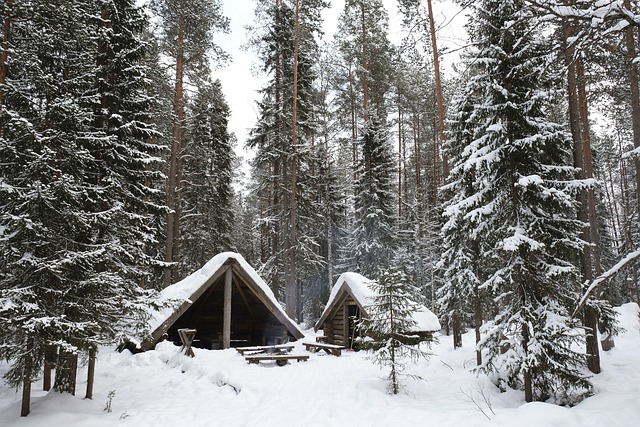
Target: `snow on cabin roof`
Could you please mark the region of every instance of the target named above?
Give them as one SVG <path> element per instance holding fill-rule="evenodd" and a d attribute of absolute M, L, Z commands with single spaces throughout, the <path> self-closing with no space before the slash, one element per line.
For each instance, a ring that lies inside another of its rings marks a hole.
<path fill-rule="evenodd" d="M 177 306 L 185 302 L 190 303 L 194 303 L 189 299 L 208 282 L 215 273 L 232 259 L 236 261 L 239 266 L 259 289 L 262 294 L 267 298 L 283 321 L 289 323 L 288 329 L 295 329 L 293 335 L 303 336 L 302 332 L 299 330 L 294 321 L 289 318 L 281 307 L 275 296 L 270 288 L 258 274 L 240 254 L 232 252 L 224 252 L 215 256 L 210 260 L 201 268 L 182 280 L 174 284 L 169 286 L 161 291 L 157 300 L 159 304 L 168 305 L 165 308 L 151 313 L 151 319 L 149 323 L 150 331 L 154 331 L 160 327 L 175 313 Z"/>
<path fill-rule="evenodd" d="M 346 272 L 340 276 L 332 288 L 329 299 L 321 316 L 316 326 L 318 330 L 334 306 L 337 298 L 345 292 L 349 292 L 358 303 L 364 308 L 373 303 L 373 299 L 377 294 L 370 286 L 374 281 L 354 272 Z M 411 316 L 416 323 L 416 327 L 410 332 L 427 331 L 437 331 L 441 329 L 440 323 L 436 315 L 421 303 L 418 310 Z"/>

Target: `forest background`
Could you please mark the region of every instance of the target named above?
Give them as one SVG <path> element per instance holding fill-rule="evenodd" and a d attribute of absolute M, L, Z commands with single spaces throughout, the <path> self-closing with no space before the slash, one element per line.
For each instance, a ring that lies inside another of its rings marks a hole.
<path fill-rule="evenodd" d="M 635 1 L 460 0 L 455 3 L 468 14 L 468 45 L 449 73 L 442 73 L 432 1 L 398 0 L 398 37 L 390 37 L 388 12 L 383 1 L 346 0 L 338 15 L 335 35 L 321 39 L 323 11 L 330 5 L 322 0 L 256 0 L 243 44 L 252 54 L 260 85 L 253 115 L 240 117 L 251 129 L 241 142 L 229 129 L 229 97 L 247 103 L 243 95 L 225 91 L 213 72 L 231 59 L 216 37 L 231 27 L 218 0 L 154 0 L 141 6 L 134 0 L 93 0 L 42 2 L 7 0 L 3 2 L 0 81 L 0 355 L 14 364 L 4 377 L 12 385 L 29 385 L 56 354 L 56 390 L 71 390 L 78 353 L 87 352 L 91 361 L 99 345 L 124 341 L 145 329 L 147 309 L 156 291 L 182 279 L 220 251 L 237 251 L 259 270 L 292 319 L 312 325 L 322 309 L 334 279 L 343 271 L 356 271 L 375 280 L 382 272 L 401 272 L 411 283 L 412 297 L 435 310 L 458 348 L 465 328 L 475 329 L 478 371 L 499 374 L 498 386 L 523 389 L 527 401 L 552 399 L 571 404 L 592 390 L 583 368 L 599 373 L 599 351 L 615 346 L 616 322 L 612 307 L 639 298 L 637 250 L 640 203 L 640 102 L 636 49 L 640 19 Z M 243 184 L 235 184 L 242 166 L 235 151 L 239 146 L 253 153 Z"/>

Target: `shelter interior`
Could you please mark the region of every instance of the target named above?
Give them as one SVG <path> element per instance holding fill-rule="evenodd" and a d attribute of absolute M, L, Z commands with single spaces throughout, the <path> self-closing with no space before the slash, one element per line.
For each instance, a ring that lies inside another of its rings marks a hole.
<path fill-rule="evenodd" d="M 279 344 L 289 341 L 289 334 L 286 328 L 274 315 L 242 276 L 234 270 L 232 281 L 231 306 L 231 330 L 230 347 Z M 181 343 L 177 329 L 188 328 L 197 330 L 193 343 L 194 347 L 210 349 L 217 349 L 222 348 L 222 343 L 224 308 L 224 289 L 225 275 L 221 274 L 211 285 L 173 324 L 167 331 L 168 339 L 177 344 Z"/>

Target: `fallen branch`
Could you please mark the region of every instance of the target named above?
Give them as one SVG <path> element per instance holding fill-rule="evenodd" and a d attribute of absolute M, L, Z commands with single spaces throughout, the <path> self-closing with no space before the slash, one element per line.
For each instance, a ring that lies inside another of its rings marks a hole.
<path fill-rule="evenodd" d="M 594 280 L 592 282 L 580 300 L 572 315 L 574 317 L 583 309 L 586 304 L 587 300 L 603 286 L 605 285 L 607 281 L 619 273 L 621 269 L 631 262 L 639 258 L 640 258 L 640 248 L 626 256 L 610 269 Z"/>

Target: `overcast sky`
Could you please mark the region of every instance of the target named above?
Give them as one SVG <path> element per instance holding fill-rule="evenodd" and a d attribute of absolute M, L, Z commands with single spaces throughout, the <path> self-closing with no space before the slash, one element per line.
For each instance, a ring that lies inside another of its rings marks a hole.
<path fill-rule="evenodd" d="M 256 64 L 254 53 L 250 51 L 242 51 L 241 46 L 246 42 L 246 33 L 245 26 L 252 23 L 255 4 L 254 0 L 222 0 L 224 13 L 231 20 L 231 33 L 216 35 L 216 42 L 233 56 L 232 62 L 224 68 L 214 71 L 214 78 L 219 78 L 222 83 L 222 88 L 231 110 L 229 130 L 238 136 L 238 144 L 237 151 L 242 154 L 249 128 L 253 127 L 256 122 L 257 114 L 255 103 L 258 97 L 257 91 L 264 84 L 265 78 L 255 75 L 252 71 Z M 461 28 L 459 22 L 448 24 L 457 11 L 457 7 L 451 4 L 450 0 L 435 0 L 433 4 L 436 24 L 438 28 L 438 38 L 439 48 L 446 45 L 454 47 L 460 44 Z M 325 20 L 325 38 L 330 41 L 336 30 L 338 17 L 344 6 L 344 0 L 331 0 L 331 8 L 325 11 L 323 15 Z M 400 38 L 398 23 L 400 19 L 396 8 L 397 0 L 382 0 L 388 10 L 391 23 L 389 37 L 392 42 L 398 42 Z M 449 66 L 446 56 L 443 60 L 443 67 Z"/>

